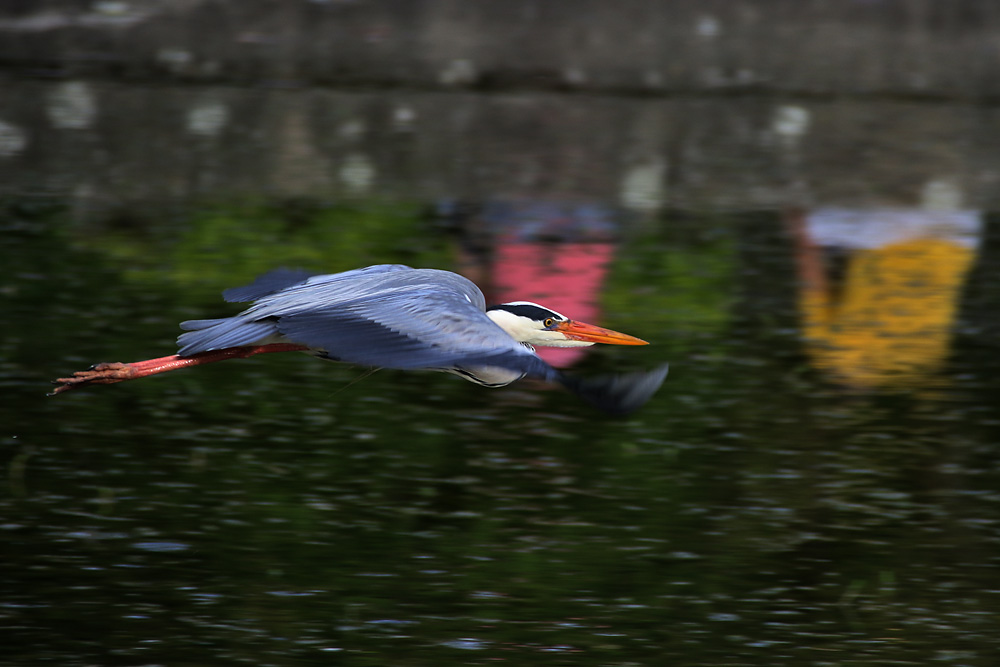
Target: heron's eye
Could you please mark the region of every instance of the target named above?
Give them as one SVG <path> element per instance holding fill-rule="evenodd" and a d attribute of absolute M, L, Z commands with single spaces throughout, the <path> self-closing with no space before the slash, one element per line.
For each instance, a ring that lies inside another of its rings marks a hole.
<path fill-rule="evenodd" d="M 546 318 L 543 323 L 544 327 L 547 328 L 552 327 L 555 322 L 556 321 L 552 318 Z"/>

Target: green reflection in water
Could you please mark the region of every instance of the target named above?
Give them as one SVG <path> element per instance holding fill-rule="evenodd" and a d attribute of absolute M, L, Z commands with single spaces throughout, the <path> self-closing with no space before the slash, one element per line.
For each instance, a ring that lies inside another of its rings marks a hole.
<path fill-rule="evenodd" d="M 404 257 L 409 261 L 432 264 L 442 262 L 442 250 L 422 241 L 427 207 L 405 203 L 330 204 L 293 200 L 294 201 L 220 204 L 185 212 L 180 220 L 162 215 L 142 220 L 128 219 L 113 225 L 75 230 L 75 244 L 103 255 L 107 261 L 123 268 L 126 279 L 162 286 L 167 279 L 177 286 L 217 291 L 245 282 L 278 266 L 308 267 L 327 272 L 336 272 L 382 261 L 386 257 Z"/>

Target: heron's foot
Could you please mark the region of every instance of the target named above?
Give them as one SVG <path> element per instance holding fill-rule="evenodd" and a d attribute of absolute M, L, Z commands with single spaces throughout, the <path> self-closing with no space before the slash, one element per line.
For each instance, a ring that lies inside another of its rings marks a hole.
<path fill-rule="evenodd" d="M 71 377 L 59 378 L 53 381 L 55 388 L 49 395 L 55 395 L 82 386 L 94 384 L 110 384 L 132 379 L 134 374 L 134 369 L 130 364 L 118 362 L 96 364 L 87 370 L 75 372 Z"/>

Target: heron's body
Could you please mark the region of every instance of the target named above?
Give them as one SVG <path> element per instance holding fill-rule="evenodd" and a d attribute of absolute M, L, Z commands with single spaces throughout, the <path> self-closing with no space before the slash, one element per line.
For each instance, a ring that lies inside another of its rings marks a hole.
<path fill-rule="evenodd" d="M 288 271 L 267 273 L 251 285 L 225 291 L 227 301 L 254 302 L 247 310 L 232 318 L 186 321 L 180 326 L 189 331 L 178 338 L 180 356 L 233 347 L 283 342 L 304 345 L 318 357 L 354 364 L 406 370 L 438 370 L 452 372 L 487 386 L 504 386 L 528 374 L 550 379 L 551 369 L 533 353 L 533 348 L 512 338 L 487 315 L 485 297 L 475 284 L 458 274 L 434 269 L 414 269 L 400 265 L 379 265 L 337 274 L 317 275 Z"/>
<path fill-rule="evenodd" d="M 521 301 L 488 308 L 480 288 L 465 278 L 447 271 L 411 268 L 403 265 L 380 265 L 334 274 L 316 275 L 301 271 L 279 270 L 260 276 L 253 284 L 224 291 L 226 301 L 252 303 L 247 309 L 233 317 L 182 322 L 185 333 L 178 338 L 179 350 L 177 356 L 116 366 L 131 367 L 128 377 L 111 377 L 111 372 L 80 372 L 77 378 L 63 378 L 57 392 L 85 383 L 114 382 L 190 365 L 273 351 L 302 350 L 327 359 L 360 365 L 406 370 L 432 370 L 450 372 L 485 386 L 500 387 L 526 376 L 561 383 L 592 398 L 607 391 L 610 385 L 589 388 L 555 370 L 535 354 L 533 345 L 562 346 L 592 345 L 596 342 L 633 345 L 646 344 L 637 338 L 572 320 L 536 304 Z M 666 374 L 665 366 L 639 384 L 630 383 L 629 411 L 641 393 L 640 405 L 656 390 Z M 610 404 L 602 406 L 613 411 L 626 411 Z M 139 365 L 149 364 L 153 371 Z"/>

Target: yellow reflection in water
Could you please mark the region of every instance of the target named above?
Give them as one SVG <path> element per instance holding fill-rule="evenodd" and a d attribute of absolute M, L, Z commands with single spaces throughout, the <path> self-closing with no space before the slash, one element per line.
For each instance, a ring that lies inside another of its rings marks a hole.
<path fill-rule="evenodd" d="M 851 385 L 862 387 L 920 386 L 928 384 L 942 367 L 948 355 L 961 286 L 974 255 L 973 247 L 945 238 L 922 237 L 869 248 L 854 249 L 848 255 L 842 279 L 833 288 L 828 281 L 811 279 L 805 271 L 799 298 L 808 353 L 815 365 Z"/>

